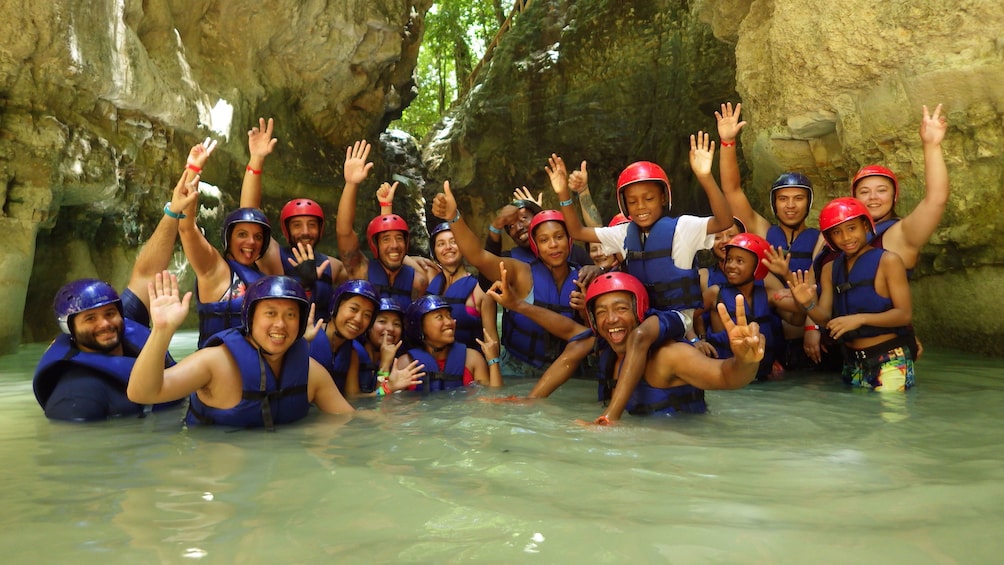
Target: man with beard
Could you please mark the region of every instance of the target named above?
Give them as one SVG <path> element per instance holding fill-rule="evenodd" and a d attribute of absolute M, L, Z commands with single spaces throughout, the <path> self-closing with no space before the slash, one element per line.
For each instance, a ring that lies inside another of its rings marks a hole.
<path fill-rule="evenodd" d="M 778 224 L 773 224 L 755 211 L 742 190 L 738 164 L 736 140 L 746 122 L 739 120 L 741 105 L 721 104 L 721 111 L 716 113 L 720 138 L 720 172 L 722 189 L 735 216 L 745 224 L 747 231 L 765 238 L 789 262 L 783 271 L 811 270 L 813 259 L 823 246 L 818 230 L 807 226 L 805 222 L 812 206 L 813 192 L 811 181 L 803 174 L 796 172 L 784 172 L 772 184 L 770 192 L 770 205 Z M 783 328 L 785 340 L 777 352 L 778 358 L 786 370 L 801 369 L 811 366 L 803 345 L 803 327 L 784 323 Z"/>
<path fill-rule="evenodd" d="M 353 227 L 359 186 L 366 178 L 374 163 L 366 163 L 371 147 L 367 141 L 357 141 L 354 145 L 347 148 L 344 169 L 345 186 L 341 195 L 336 220 L 336 231 L 339 251 L 350 279 L 365 279 L 375 285 L 382 297 L 393 298 L 404 310 L 415 299 L 424 295 L 429 280 L 425 274 L 405 264 L 409 244 L 410 232 L 406 221 L 398 214 L 382 214 L 372 219 L 367 228 L 366 238 L 375 261 L 371 261 L 361 251 L 359 239 Z"/>

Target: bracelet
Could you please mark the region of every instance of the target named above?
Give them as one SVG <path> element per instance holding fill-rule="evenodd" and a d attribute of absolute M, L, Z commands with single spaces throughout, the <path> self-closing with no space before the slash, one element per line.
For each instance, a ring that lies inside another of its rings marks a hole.
<path fill-rule="evenodd" d="M 165 215 L 174 219 L 179 219 L 177 220 L 183 219 L 187 217 L 184 213 L 177 213 L 173 212 L 170 208 L 171 203 L 169 200 L 164 206 L 163 210 Z"/>
<path fill-rule="evenodd" d="M 448 221 L 449 224 L 453 224 L 457 222 L 460 219 L 461 215 L 459 209 L 457 209 L 455 217 L 451 220 Z"/>
<path fill-rule="evenodd" d="M 186 164 L 186 169 L 190 170 L 196 173 L 196 174 L 200 174 L 202 170 L 201 168 L 193 164 L 188 163 L 190 164 Z"/>
<path fill-rule="evenodd" d="M 388 207 L 392 206 L 392 202 L 386 202 L 380 201 L 379 204 L 382 207 Z"/>
<path fill-rule="evenodd" d="M 375 391 L 378 397 L 384 396 L 391 393 L 389 382 L 385 381 Z"/>
<path fill-rule="evenodd" d="M 695 337 L 688 340 L 690 344 L 694 345 L 701 341 L 701 338 L 697 337 Z"/>
<path fill-rule="evenodd" d="M 391 373 L 389 372 L 391 371 L 384 371 L 378 370 L 376 374 L 377 374 L 378 377 L 389 377 Z"/>
<path fill-rule="evenodd" d="M 817 325 L 807 325 L 803 327 L 804 331 L 819 331 L 820 327 Z"/>
<path fill-rule="evenodd" d="M 501 229 L 497 228 L 493 225 L 489 223 L 489 228 L 488 228 L 490 232 L 501 236 L 503 232 L 502 231 Z"/>
<path fill-rule="evenodd" d="M 735 141 L 729 142 L 723 141 L 725 140 L 720 140 L 720 147 L 724 148 L 729 147 L 733 147 L 737 144 L 736 143 Z"/>
<path fill-rule="evenodd" d="M 493 365 L 498 364 L 500 363 L 500 359 L 498 356 L 487 361 L 488 366 L 490 367 Z"/>
<path fill-rule="evenodd" d="M 612 424 L 611 423 L 610 418 L 605 415 L 602 415 L 596 419 L 595 423 L 598 425 L 608 426 Z"/>
<path fill-rule="evenodd" d="M 257 170 L 253 169 L 249 164 L 246 168 L 246 171 L 250 172 L 254 175 L 260 175 L 262 172 L 262 170 Z"/>
<path fill-rule="evenodd" d="M 816 307 L 818 303 L 814 300 L 813 300 L 808 307 L 803 306 L 803 308 L 806 312 L 810 311 Z"/>
<path fill-rule="evenodd" d="M 570 198 L 571 199 L 559 201 L 559 206 L 561 207 L 565 207 L 572 206 L 573 202 L 574 201 Z"/>

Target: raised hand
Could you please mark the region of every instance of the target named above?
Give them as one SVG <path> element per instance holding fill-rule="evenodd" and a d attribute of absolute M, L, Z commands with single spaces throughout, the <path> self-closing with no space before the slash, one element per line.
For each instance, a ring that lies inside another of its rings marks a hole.
<path fill-rule="evenodd" d="M 443 192 L 436 195 L 433 200 L 432 209 L 433 215 L 441 219 L 449 221 L 453 220 L 456 216 L 457 212 L 457 204 L 453 194 L 450 188 L 449 181 L 444 181 Z"/>
<path fill-rule="evenodd" d="M 394 362 L 397 352 L 402 345 L 403 341 L 394 342 L 389 332 L 384 332 L 381 338 L 379 367 L 385 367 Z"/>
<path fill-rule="evenodd" d="M 718 128 L 719 139 L 727 143 L 733 142 L 747 122 L 739 120 L 741 108 L 741 103 L 737 103 L 733 109 L 732 102 L 722 103 L 720 112 L 715 112 Z"/>
<path fill-rule="evenodd" d="M 543 192 L 539 192 L 537 197 L 533 198 L 531 191 L 525 186 L 515 189 L 513 193 L 514 200 L 525 200 L 532 201 L 542 208 L 543 204 Z"/>
<path fill-rule="evenodd" d="M 307 321 L 303 337 L 307 342 L 311 342 L 322 330 L 325 323 L 323 319 L 317 319 L 315 322 L 315 310 L 316 304 L 311 303 L 309 308 Z"/>
<path fill-rule="evenodd" d="M 274 121 L 271 117 L 267 121 L 263 118 L 259 118 L 259 126 L 251 128 L 248 132 L 248 146 L 251 157 L 258 157 L 263 158 L 272 152 L 277 143 L 277 138 L 273 138 Z"/>
<path fill-rule="evenodd" d="M 424 370 L 424 365 L 420 364 L 418 360 L 413 360 L 410 364 L 403 368 L 398 368 L 396 360 L 387 381 L 390 385 L 392 391 L 404 390 L 414 386 L 420 385 L 425 374 Z"/>
<path fill-rule="evenodd" d="M 550 180 L 552 188 L 558 197 L 563 200 L 568 198 L 568 175 L 567 170 L 562 158 L 553 153 L 549 158 L 547 167 L 545 165 L 545 170 Z"/>
<path fill-rule="evenodd" d="M 580 165 L 580 169 L 571 172 L 568 178 L 568 187 L 574 192 L 578 194 L 588 189 L 588 183 L 587 162 L 583 160 Z"/>
<path fill-rule="evenodd" d="M 483 354 L 486 360 L 498 358 L 500 354 L 500 345 L 498 341 L 486 335 L 484 340 L 476 338 L 476 342 L 480 345 Z"/>
<path fill-rule="evenodd" d="M 737 294 L 735 304 L 737 320 L 733 321 L 726 307 L 722 302 L 717 304 L 718 313 L 729 337 L 730 347 L 736 360 L 743 363 L 757 363 L 764 358 L 766 340 L 760 333 L 758 323 L 754 322 L 747 323 L 745 301 L 743 294 Z"/>
<path fill-rule="evenodd" d="M 295 268 L 302 285 L 306 288 L 311 290 L 315 287 L 316 281 L 322 279 L 324 271 L 330 264 L 330 259 L 324 261 L 318 267 L 313 250 L 312 245 L 303 242 L 299 242 L 291 249 L 293 257 L 287 259 L 288 263 Z"/>
<path fill-rule="evenodd" d="M 190 166 L 201 170 L 204 166 L 209 157 L 215 149 L 217 145 L 217 141 L 207 137 L 203 142 L 192 147 L 188 156 L 186 163 Z"/>
<path fill-rule="evenodd" d="M 508 283 L 508 274 L 504 264 L 501 260 L 499 264 L 500 276 L 500 280 L 494 282 L 485 294 L 501 306 L 508 309 L 512 309 L 518 304 L 520 300 Z"/>
<path fill-rule="evenodd" d="M 153 328 L 174 333 L 182 324 L 188 315 L 192 292 L 187 292 L 182 299 L 179 295 L 177 276 L 166 270 L 155 275 L 154 280 L 148 283 L 148 290 L 150 298 L 150 314 Z"/>
<path fill-rule="evenodd" d="M 170 205 L 171 210 L 175 213 L 194 213 L 194 207 L 198 199 L 198 189 L 201 177 L 197 174 L 186 180 L 186 174 L 181 177 L 174 188 Z"/>
<path fill-rule="evenodd" d="M 346 149 L 346 158 L 344 166 L 344 177 L 346 184 L 360 185 L 367 177 L 374 164 L 367 161 L 372 146 L 365 140 L 357 141 Z"/>
<path fill-rule="evenodd" d="M 399 184 L 399 182 L 395 182 L 391 184 L 387 182 L 383 182 L 377 190 L 376 193 L 378 203 L 381 207 L 387 204 L 392 204 Z"/>
<path fill-rule="evenodd" d="M 927 106 L 923 105 L 923 117 L 920 127 L 920 135 L 923 143 L 937 145 L 941 143 L 945 136 L 948 126 L 946 117 L 941 114 L 942 109 L 942 105 L 938 104 L 933 114 L 930 114 Z"/>
<path fill-rule="evenodd" d="M 691 135 L 690 165 L 694 173 L 699 176 L 706 175 L 710 175 L 713 162 L 715 142 L 710 140 L 710 135 L 700 130 L 696 135 Z"/>
<path fill-rule="evenodd" d="M 788 282 L 789 287 L 795 300 L 805 309 L 815 304 L 817 299 L 816 289 L 818 285 L 811 283 L 812 279 L 809 271 L 804 271 L 801 270 L 789 273 Z"/>
<path fill-rule="evenodd" d="M 784 281 L 790 275 L 790 254 L 780 246 L 768 246 L 762 263 L 767 266 L 768 270 Z"/>

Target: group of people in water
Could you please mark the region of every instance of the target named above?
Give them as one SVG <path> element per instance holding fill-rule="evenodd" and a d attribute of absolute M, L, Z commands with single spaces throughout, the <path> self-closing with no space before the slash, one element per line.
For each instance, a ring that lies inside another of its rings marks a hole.
<path fill-rule="evenodd" d="M 628 165 L 616 180 L 617 215 L 605 223 L 589 195 L 587 163 L 569 172 L 562 158 L 552 154 L 545 168 L 559 208 L 547 209 L 524 188 L 490 221 L 484 241 L 466 222 L 447 181 L 432 202 L 432 214 L 441 220 L 429 230 L 432 259 L 409 254 L 411 226 L 392 210 L 397 184 L 383 183 L 376 192 L 380 213 L 366 225 L 367 255 L 354 228 L 357 198 L 372 168 L 369 143 L 360 140 L 345 150 L 344 181 L 335 221 L 337 257 L 319 251 L 327 218 L 317 201 L 292 199 L 281 210 L 279 222 L 285 245 L 279 243 L 261 206 L 263 168 L 276 143 L 271 119 L 248 131 L 250 157 L 242 184 L 239 207 L 224 218 L 219 252 L 196 224 L 201 173 L 216 145 L 209 139 L 193 147 L 158 226 L 138 256 L 128 286 L 120 295 L 105 281 L 82 278 L 59 290 L 53 304 L 61 332 L 41 358 L 33 380 L 36 398 L 50 419 L 90 421 L 172 407 L 187 399 L 186 423 L 268 428 L 305 418 L 311 405 L 332 414 L 353 412 L 349 399 L 408 391 L 426 393 L 475 385 L 502 387 L 504 379 L 537 379 L 528 397 L 545 398 L 573 376 L 596 378 L 603 411 L 593 422 L 604 426 L 630 414 L 705 413 L 705 390 L 735 389 L 791 371 L 818 367 L 838 371 L 848 385 L 899 394 L 914 385 L 914 361 L 922 349 L 912 329 L 909 275 L 942 216 L 950 189 L 941 145 L 948 127 L 940 105 L 931 112 L 925 105 L 920 129 L 925 161 L 925 194 L 915 210 L 901 219 L 894 210 L 901 191 L 894 172 L 877 164 L 864 167 L 851 180 L 851 196 L 836 198 L 822 207 L 817 230 L 807 225 L 814 194 L 811 180 L 799 172 L 782 173 L 769 189 L 773 221 L 755 211 L 741 188 L 736 142 L 744 126 L 740 105 L 723 104 L 717 113 L 720 186 L 711 172 L 717 145 L 705 131 L 691 136 L 690 166 L 707 197 L 712 216 L 671 215 L 672 191 L 664 168 L 645 160 Z M 167 348 L 188 315 L 193 299 L 199 316 L 199 349 L 176 363 Z M 196 278 L 194 293 L 182 293 L 167 267 L 178 238 Z M 698 252 L 712 251 L 715 264 L 699 269 Z M 502 233 L 512 239 L 512 248 L 502 252 Z"/>

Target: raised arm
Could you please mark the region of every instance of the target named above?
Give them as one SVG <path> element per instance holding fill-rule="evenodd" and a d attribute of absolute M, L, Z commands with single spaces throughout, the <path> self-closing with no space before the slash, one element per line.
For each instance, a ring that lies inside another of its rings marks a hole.
<path fill-rule="evenodd" d="M 584 227 L 575 210 L 568 186 L 568 173 L 562 158 L 553 153 L 549 159 L 545 170 L 550 180 L 551 185 L 559 201 L 559 206 L 563 215 L 569 236 L 576 240 L 599 243 L 600 239 L 596 236 L 594 227 Z"/>
<path fill-rule="evenodd" d="M 240 207 L 261 208 L 262 186 L 262 172 L 265 159 L 273 150 L 278 140 L 272 137 L 274 126 L 274 121 L 271 117 L 267 121 L 263 118 L 259 118 L 259 125 L 248 131 L 249 162 L 246 167 L 241 189 L 240 202 Z"/>
<path fill-rule="evenodd" d="M 582 161 L 580 165 L 580 169 L 570 173 L 568 179 L 568 185 L 572 192 L 577 193 L 584 224 L 589 227 L 602 227 L 604 224 L 602 217 L 593 200 L 588 184 L 587 161 Z"/>
<path fill-rule="evenodd" d="M 884 247 L 901 256 L 908 269 L 915 267 L 921 249 L 930 239 L 942 219 L 949 196 L 949 180 L 942 145 L 948 126 L 946 117 L 941 115 L 943 105 L 939 104 L 931 115 L 926 105 L 922 108 L 924 113 L 920 128 L 920 136 L 923 143 L 925 179 L 925 195 L 914 210 L 890 229 L 884 239 Z"/>
<path fill-rule="evenodd" d="M 351 277 L 364 273 L 367 266 L 367 258 L 361 253 L 359 238 L 353 227 L 356 213 L 356 204 L 359 186 L 366 178 L 373 165 L 367 161 L 371 146 L 363 139 L 346 148 L 346 158 L 344 168 L 345 185 L 340 198 L 336 218 L 336 232 L 338 248 L 343 262 Z"/>
<path fill-rule="evenodd" d="M 498 265 L 499 278 L 486 293 L 493 300 L 506 309 L 525 315 L 556 337 L 564 341 L 568 341 L 589 329 L 571 318 L 560 314 L 551 310 L 527 303 L 509 281 L 509 271 L 506 265 Z"/>
<path fill-rule="evenodd" d="M 721 111 L 715 113 L 721 145 L 720 162 L 721 188 L 733 214 L 743 222 L 750 232 L 764 237 L 771 223 L 754 210 L 750 204 L 742 189 L 738 163 L 738 157 L 736 141 L 742 129 L 748 122 L 740 121 L 741 104 L 736 104 L 733 110 L 732 103 L 721 104 Z"/>
<path fill-rule="evenodd" d="M 699 131 L 696 135 L 691 135 L 690 165 L 699 182 L 707 195 L 713 216 L 707 223 L 706 234 L 713 234 L 729 228 L 734 223 L 730 206 L 722 193 L 711 172 L 715 147 L 714 141 L 711 141 L 708 133 Z"/>

